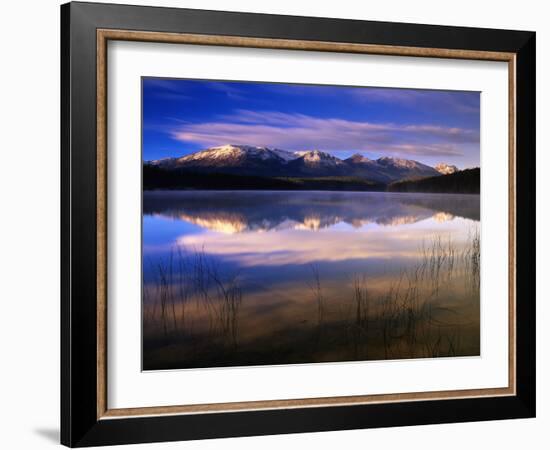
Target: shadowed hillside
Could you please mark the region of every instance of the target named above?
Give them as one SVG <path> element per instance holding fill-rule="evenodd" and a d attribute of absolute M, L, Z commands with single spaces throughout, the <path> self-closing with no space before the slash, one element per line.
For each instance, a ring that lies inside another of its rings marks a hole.
<path fill-rule="evenodd" d="M 480 190 L 480 168 L 468 169 L 450 174 L 416 180 L 395 182 L 387 186 L 388 191 L 395 192 L 415 192 L 438 193 L 452 193 L 479 194 Z"/>

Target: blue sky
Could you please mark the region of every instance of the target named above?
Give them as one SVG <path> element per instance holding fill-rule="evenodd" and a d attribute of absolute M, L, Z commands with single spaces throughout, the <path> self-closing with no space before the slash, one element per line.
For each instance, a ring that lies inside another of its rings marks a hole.
<path fill-rule="evenodd" d="M 391 156 L 413 159 L 432 165 L 442 162 L 456 165 L 460 168 L 479 166 L 480 106 L 480 94 L 475 92 L 330 86 L 247 82 L 143 78 L 143 159 L 148 160 L 184 155 L 212 146 L 228 144 L 239 144 L 274 147 L 289 150 L 323 150 L 341 158 L 357 153 L 373 158 Z"/>

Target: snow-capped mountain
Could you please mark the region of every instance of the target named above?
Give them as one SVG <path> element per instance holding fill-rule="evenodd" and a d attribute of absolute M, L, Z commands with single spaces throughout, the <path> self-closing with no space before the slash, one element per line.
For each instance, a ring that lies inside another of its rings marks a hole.
<path fill-rule="evenodd" d="M 438 163 L 434 168 L 441 174 L 445 175 L 454 173 L 460 170 L 456 166 L 443 163 Z"/>
<path fill-rule="evenodd" d="M 345 171 L 345 163 L 340 159 L 331 155 L 328 153 L 317 150 L 312 150 L 308 151 L 299 151 L 294 153 L 295 157 L 293 160 L 289 161 L 285 170 L 290 176 L 327 176 L 342 175 Z"/>
<path fill-rule="evenodd" d="M 405 179 L 420 178 L 440 175 L 439 172 L 432 167 L 421 163 L 417 161 L 391 157 L 382 157 L 376 160 L 377 165 L 383 168 L 387 174 L 396 180 Z"/>
<path fill-rule="evenodd" d="M 433 168 L 417 161 L 390 157 L 382 157 L 376 160 L 372 160 L 360 154 L 356 154 L 344 161 L 353 169 L 350 175 L 364 176 L 374 181 L 387 183 L 399 180 L 419 178 L 439 175 L 439 173 Z"/>
<path fill-rule="evenodd" d="M 326 165 L 335 166 L 343 163 L 343 161 L 338 158 L 333 156 L 328 153 L 317 150 L 309 150 L 305 151 L 300 151 L 294 152 L 295 158 L 296 159 L 302 158 L 307 164 L 314 165 Z"/>
<path fill-rule="evenodd" d="M 233 145 L 229 144 L 209 148 L 178 158 L 171 158 L 151 161 L 150 164 L 166 169 L 191 169 L 197 171 L 221 172 L 245 175 L 271 176 L 280 174 L 280 170 L 290 161 L 296 159 L 297 155 L 280 149 L 242 145 Z"/>
<path fill-rule="evenodd" d="M 278 149 L 273 149 L 265 147 L 259 147 L 239 145 L 231 145 L 226 145 L 208 148 L 180 158 L 170 158 L 152 161 L 150 163 L 163 167 L 177 167 L 189 165 L 223 166 L 237 164 L 241 163 L 247 160 L 254 160 L 267 161 L 271 160 L 280 161 L 286 161 L 297 158 L 293 153 Z"/>
<path fill-rule="evenodd" d="M 350 157 L 345 160 L 346 162 L 356 164 L 373 164 L 374 161 L 365 156 L 358 153 L 356 153 Z"/>
<path fill-rule="evenodd" d="M 390 157 L 382 157 L 376 160 L 378 164 L 388 167 L 392 167 L 402 169 L 422 169 L 427 168 L 432 170 L 434 169 L 430 167 L 416 161 L 398 158 Z"/>
<path fill-rule="evenodd" d="M 356 154 L 344 160 L 319 150 L 310 150 L 291 152 L 275 148 L 228 144 L 209 148 L 178 158 L 169 158 L 151 161 L 147 164 L 170 170 L 184 169 L 201 172 L 220 172 L 237 175 L 277 177 L 312 177 L 343 176 L 358 177 L 377 182 L 388 183 L 399 180 L 436 176 L 446 172 L 440 171 L 456 169 L 456 167 L 443 164 L 438 165 L 441 169 L 434 168 L 417 161 L 390 157 L 384 157 L 374 160 L 368 158 L 360 154 Z"/>

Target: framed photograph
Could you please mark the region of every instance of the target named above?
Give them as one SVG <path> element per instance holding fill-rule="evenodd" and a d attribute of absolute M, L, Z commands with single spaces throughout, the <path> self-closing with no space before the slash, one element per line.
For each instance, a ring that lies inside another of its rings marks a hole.
<path fill-rule="evenodd" d="M 70 2 L 61 7 L 62 99 L 62 194 L 61 441 L 70 447 L 535 417 L 535 33 L 531 32 Z"/>

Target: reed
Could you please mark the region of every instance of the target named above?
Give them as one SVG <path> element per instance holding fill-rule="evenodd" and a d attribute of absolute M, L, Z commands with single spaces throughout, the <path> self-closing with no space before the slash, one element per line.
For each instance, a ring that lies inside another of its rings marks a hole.
<path fill-rule="evenodd" d="M 155 298 L 152 307 L 144 308 L 148 317 L 148 321 L 161 327 L 165 338 L 171 338 L 175 341 L 192 334 L 191 325 L 187 317 L 187 310 L 190 302 L 194 301 L 195 307 L 204 311 L 208 321 L 208 340 L 215 340 L 221 336 L 230 342 L 232 347 L 236 348 L 238 341 L 238 316 L 242 298 L 242 293 L 237 275 L 225 275 L 210 257 L 202 249 L 189 252 L 184 246 L 178 246 L 171 250 L 167 260 L 160 260 L 156 265 L 154 273 Z"/>
<path fill-rule="evenodd" d="M 317 266 L 311 263 L 310 268 L 312 274 L 313 282 L 309 286 L 310 290 L 313 295 L 315 303 L 316 301 L 317 317 L 317 324 L 320 328 L 323 322 L 324 310 L 324 300 L 319 271 Z"/>
<path fill-rule="evenodd" d="M 429 243 L 422 242 L 419 262 L 403 271 L 390 285 L 386 292 L 379 295 L 373 302 L 377 307 L 373 310 L 368 311 L 369 299 L 366 289 L 367 275 L 356 275 L 353 279 L 353 297 L 352 302 L 355 306 L 355 316 L 351 318 L 348 326 L 358 328 L 361 332 L 353 337 L 361 336 L 364 341 L 381 342 L 385 359 L 390 359 L 396 355 L 414 357 L 453 356 L 460 353 L 459 324 L 434 319 L 434 308 L 441 312 L 445 310 L 452 314 L 452 310 L 438 305 L 441 289 L 448 287 L 455 277 L 466 275 L 470 284 L 479 289 L 480 245 L 479 233 L 476 229 L 470 236 L 462 253 L 449 237 L 445 239 L 436 235 Z M 353 343 L 354 354 L 360 345 L 355 338 Z M 369 331 L 369 323 L 376 324 Z"/>

